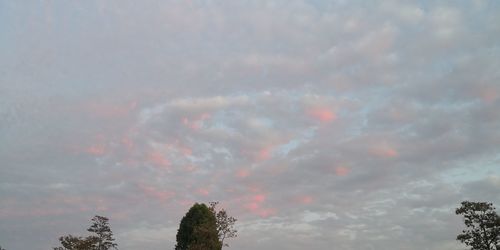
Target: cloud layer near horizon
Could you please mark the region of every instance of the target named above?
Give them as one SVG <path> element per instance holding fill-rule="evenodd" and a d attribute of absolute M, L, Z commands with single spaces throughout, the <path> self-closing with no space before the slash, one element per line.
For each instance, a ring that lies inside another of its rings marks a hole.
<path fill-rule="evenodd" d="M 0 2 L 0 126 L 0 244 L 9 250 L 46 249 L 57 245 L 57 237 L 66 234 L 83 234 L 93 214 L 108 216 L 121 249 L 172 249 L 179 220 L 193 203 L 217 200 L 238 220 L 239 237 L 229 242 L 232 249 L 336 249 L 340 250 L 367 249 L 450 250 L 459 247 L 454 239 L 462 224 L 452 210 L 464 199 L 489 201 L 500 205 L 500 107 L 499 60 L 500 5 L 492 1 L 417 2 L 413 1 L 217 1 L 81 1 Z"/>

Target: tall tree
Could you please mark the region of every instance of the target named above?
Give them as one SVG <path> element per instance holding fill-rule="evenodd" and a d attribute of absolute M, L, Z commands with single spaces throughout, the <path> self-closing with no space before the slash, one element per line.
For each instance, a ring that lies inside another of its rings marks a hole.
<path fill-rule="evenodd" d="M 109 219 L 105 217 L 96 215 L 92 220 L 93 224 L 86 230 L 96 235 L 88 236 L 95 242 L 96 246 L 96 250 L 107 250 L 112 248 L 117 249 L 117 245 L 114 241 L 113 234 L 110 228 L 109 223 Z"/>
<path fill-rule="evenodd" d="M 234 225 L 237 220 L 237 219 L 231 216 L 228 216 L 227 212 L 223 208 L 219 210 L 217 210 L 217 206 L 220 202 L 211 202 L 209 203 L 210 207 L 209 208 L 214 215 L 216 219 L 216 223 L 218 234 L 219 241 L 221 242 L 222 246 L 226 246 L 229 247 L 228 243 L 224 243 L 225 240 L 229 238 L 233 238 L 237 237 L 237 231 L 238 230 L 234 229 Z"/>
<path fill-rule="evenodd" d="M 463 201 L 460 207 L 456 209 L 456 215 L 463 215 L 466 228 L 462 233 L 457 236 L 457 239 L 471 248 L 471 250 L 500 250 L 500 216 L 496 213 L 492 203 Z"/>
<path fill-rule="evenodd" d="M 222 247 L 218 239 L 216 220 L 215 216 L 205 204 L 201 204 L 195 203 L 181 220 L 176 237 L 177 243 L 174 250 L 196 250 L 200 249 L 207 250 L 220 250 Z"/>

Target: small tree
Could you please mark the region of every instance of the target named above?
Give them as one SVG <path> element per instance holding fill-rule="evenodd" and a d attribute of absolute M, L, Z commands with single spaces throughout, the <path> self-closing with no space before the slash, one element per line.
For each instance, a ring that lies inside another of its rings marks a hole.
<path fill-rule="evenodd" d="M 237 220 L 237 219 L 233 217 L 228 215 L 224 208 L 217 211 L 217 206 L 220 202 L 211 202 L 209 203 L 211 212 L 213 213 L 216 218 L 216 222 L 218 234 L 219 241 L 221 242 L 222 246 L 226 246 L 229 247 L 228 243 L 224 243 L 225 239 L 229 238 L 233 238 L 237 237 L 237 231 L 238 230 L 234 229 L 234 225 Z"/>
<path fill-rule="evenodd" d="M 467 229 L 462 231 L 462 233 L 457 236 L 457 240 L 471 247 L 471 250 L 500 250 L 500 218 L 495 211 L 495 208 L 492 203 L 482 202 L 475 202 L 463 201 L 460 207 L 456 209 L 456 215 L 464 215 L 464 222 Z"/>
<path fill-rule="evenodd" d="M 82 237 L 70 235 L 60 237 L 59 240 L 62 246 L 53 248 L 55 250 L 107 250 L 112 248 L 117 249 L 117 245 L 114 241 L 113 234 L 110 228 L 109 223 L 109 219 L 105 217 L 96 215 L 92 220 L 92 225 L 86 230 L 94 234 L 86 237 Z"/>
<path fill-rule="evenodd" d="M 68 236 L 63 236 L 58 239 L 61 243 L 62 247 L 57 247 L 53 249 L 55 250 L 88 250 L 95 249 L 95 245 L 93 240 L 88 238 L 84 238 L 71 235 L 66 235 Z"/>
<path fill-rule="evenodd" d="M 215 216 L 205 204 L 201 204 L 195 203 L 181 220 L 176 237 L 177 243 L 174 250 L 196 250 L 200 249 L 207 250 L 221 250 L 221 244 L 218 239 L 216 220 Z"/>

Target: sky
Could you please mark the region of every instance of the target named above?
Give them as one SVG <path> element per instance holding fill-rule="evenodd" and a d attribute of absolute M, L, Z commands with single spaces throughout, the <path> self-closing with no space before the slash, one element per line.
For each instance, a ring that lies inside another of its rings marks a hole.
<path fill-rule="evenodd" d="M 237 219 L 238 237 L 228 241 L 230 249 L 345 250 L 369 249 L 428 250 L 466 249 L 454 239 L 463 227 L 461 218 L 453 212 L 462 200 L 487 201 L 500 207 L 500 1 L 433 1 L 257 0 L 73 1 L 51 0 L 14 1 L 0 0 L 0 245 L 8 250 L 45 250 L 58 245 L 58 237 L 68 234 L 85 235 L 93 215 L 107 216 L 120 249 L 173 250 L 179 221 L 193 203 L 216 201 Z"/>

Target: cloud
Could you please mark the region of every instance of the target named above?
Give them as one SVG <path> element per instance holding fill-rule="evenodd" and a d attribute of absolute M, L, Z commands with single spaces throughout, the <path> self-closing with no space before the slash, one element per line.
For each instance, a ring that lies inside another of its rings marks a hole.
<path fill-rule="evenodd" d="M 121 248 L 161 249 L 174 245 L 176 228 L 183 215 L 194 202 L 216 201 L 238 220 L 239 237 L 228 243 L 236 249 L 327 249 L 334 245 L 339 249 L 455 249 L 460 246 L 454 239 L 463 222 L 452 212 L 462 199 L 498 202 L 498 156 L 500 141 L 498 66 L 499 5 L 490 1 L 476 1 L 453 4 L 400 1 L 369 2 L 361 1 L 272 1 L 213 1 L 90 1 L 74 3 L 39 2 L 35 3 L 10 2 L 3 5 L 0 23 L 8 39 L 0 45 L 3 55 L 0 60 L 0 216 L 0 240 L 6 249 L 46 249 L 56 245 L 58 237 L 67 233 L 82 234 L 94 213 L 109 216 Z M 25 240 L 25 235 L 40 235 L 37 239 Z"/>

